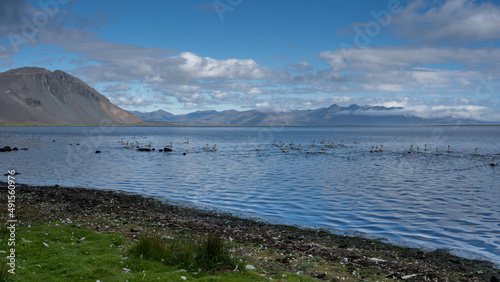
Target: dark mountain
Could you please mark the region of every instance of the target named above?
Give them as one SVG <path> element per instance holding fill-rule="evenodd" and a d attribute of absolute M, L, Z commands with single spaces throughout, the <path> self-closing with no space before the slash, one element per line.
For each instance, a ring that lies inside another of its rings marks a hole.
<path fill-rule="evenodd" d="M 330 112 L 334 112 L 334 113 L 343 111 L 343 109 L 339 106 L 336 104 L 334 104 L 330 106 L 326 109 Z"/>
<path fill-rule="evenodd" d="M 362 107 L 359 106 L 355 104 L 353 104 L 349 106 L 344 108 L 340 108 L 343 110 L 350 111 L 356 111 L 362 108 Z"/>
<path fill-rule="evenodd" d="M 354 104 L 344 108 L 335 104 L 333 105 L 313 110 L 297 110 L 286 112 L 264 112 L 255 110 L 243 111 L 230 110 L 226 111 L 199 111 L 187 114 L 179 115 L 173 115 L 169 113 L 162 116 L 161 121 L 157 120 L 162 123 L 198 125 L 395 125 L 418 124 L 477 124 L 477 121 L 469 120 L 460 120 L 447 118 L 437 119 L 427 119 L 399 114 L 397 110 L 404 109 L 399 107 L 367 106 L 361 106 Z M 155 119 L 147 117 L 156 115 L 157 111 L 150 113 L 137 113 L 138 116 L 142 117 L 147 121 L 154 121 Z"/>
<path fill-rule="evenodd" d="M 27 67 L 0 73 L 0 122 L 9 123 L 73 124 L 87 124 L 91 125 L 106 124 L 137 124 L 143 122 L 138 117 L 114 105 L 104 96 L 77 78 L 59 70 L 52 72 L 42 68 Z"/>

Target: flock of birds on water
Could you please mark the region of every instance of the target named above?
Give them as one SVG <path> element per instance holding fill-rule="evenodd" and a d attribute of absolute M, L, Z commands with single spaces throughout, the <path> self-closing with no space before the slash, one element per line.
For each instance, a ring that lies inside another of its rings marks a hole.
<path fill-rule="evenodd" d="M 275 139 L 272 145 L 277 147 L 284 153 L 288 153 L 289 150 L 306 151 L 306 154 L 312 154 L 311 147 L 319 146 L 320 148 L 318 153 L 323 154 L 327 152 L 328 148 L 342 147 L 345 146 L 344 139 L 336 145 L 331 141 L 326 142 L 324 138 L 318 145 L 313 140 L 312 144 L 307 146 L 307 150 L 300 144 L 297 146 L 292 140 L 288 145 L 281 141 L 277 143 Z M 141 147 L 139 141 L 132 142 L 127 139 L 126 143 L 122 137 L 118 143 L 125 145 L 124 148 L 129 149 L 135 149 L 138 151 L 155 151 L 155 148 L 152 148 L 152 143 L 150 142 L 146 145 Z M 415 150 L 414 145 L 411 145 L 407 153 L 410 154 L 420 154 L 429 151 L 426 143 L 422 151 L 418 145 Z M 209 144 L 205 144 L 207 145 L 201 149 L 204 151 L 211 152 L 217 152 L 217 144 L 214 144 L 211 148 Z M 173 151 L 173 142 L 171 142 L 163 148 L 158 150 L 160 152 L 169 152 Z M 371 146 L 370 153 L 382 152 L 384 150 L 382 145 Z M 40 135 L 34 136 L 28 140 L 40 141 Z M 495 162 L 495 158 L 493 155 L 490 166 L 495 166 L 499 165 Z M 474 155 L 479 157 L 478 148 L 475 148 Z M 434 155 L 441 155 L 437 146 Z M 186 145 L 190 143 L 188 138 L 182 143 Z M 447 153 L 451 153 L 451 145 L 448 145 Z M 261 151 L 261 145 L 257 146 L 256 151 Z M 147 138 L 147 135 L 141 135 L 140 138 Z M 353 143 L 358 144 L 356 137 Z M 102 153 L 98 149 L 95 153 Z M 136 135 L 131 138 L 136 140 Z M 13 136 L 9 135 L 5 136 L 9 138 Z M 23 148 L 23 150 L 27 150 L 27 148 Z M 0 137 L 3 137 L 1 133 Z M 77 145 L 81 145 L 78 142 Z M 186 156 L 186 153 L 182 154 Z"/>
<path fill-rule="evenodd" d="M 155 151 L 155 148 L 152 148 L 152 144 L 150 141 L 148 145 L 141 147 L 139 145 L 139 141 L 131 142 L 128 140 L 124 143 L 123 138 L 117 143 L 125 144 L 124 148 L 128 149 L 132 149 L 136 148 L 139 151 Z M 173 151 L 173 142 L 171 142 L 163 148 L 158 150 L 160 152 L 169 152 Z M 218 151 L 215 143 L 211 149 L 207 143 L 206 147 L 203 147 L 203 151 L 204 150 L 212 152 Z M 188 145 L 189 143 L 189 138 L 187 138 L 187 140 L 183 142 L 184 144 Z M 145 139 L 148 136 L 144 136 Z M 186 155 L 186 153 L 183 154 Z"/>
<path fill-rule="evenodd" d="M 319 144 L 316 144 L 314 139 L 311 145 L 308 145 L 306 154 L 312 154 L 311 147 L 319 146 L 320 148 L 318 153 L 322 154 L 326 153 L 328 148 L 342 147 L 345 146 L 343 139 L 338 145 L 329 140 L 327 144 L 324 138 Z M 125 143 L 122 138 L 118 143 L 124 144 L 126 149 L 132 149 L 136 148 L 139 151 L 154 151 L 156 148 L 151 148 L 152 144 L 150 141 L 148 145 L 141 147 L 139 145 L 139 141 L 131 142 L 128 139 Z M 281 141 L 277 143 L 275 139 L 272 145 L 278 147 L 283 153 L 287 153 L 291 150 L 303 151 L 301 144 L 296 145 L 292 140 L 290 144 L 286 144 Z M 422 152 L 418 145 L 415 150 L 414 145 L 411 145 L 408 151 L 408 155 L 414 153 L 419 154 L 428 151 L 427 144 L 425 144 Z M 206 146 L 202 148 L 204 151 L 213 152 L 217 152 L 217 144 L 214 144 L 211 148 L 209 144 L 206 144 Z M 383 152 L 383 145 L 376 145 L 371 147 L 370 153 Z M 168 144 L 163 149 L 159 149 L 160 152 L 168 152 L 173 151 L 173 141 Z M 490 166 L 498 166 L 493 155 Z M 434 155 L 438 156 L 441 155 L 437 146 Z M 474 156 L 479 156 L 478 148 L 475 148 Z M 451 145 L 448 145 L 447 153 L 452 153 L 451 149 Z M 182 143 L 188 145 L 189 143 L 189 137 Z M 261 145 L 257 146 L 256 151 L 261 151 Z M 358 144 L 357 138 L 355 138 L 353 143 Z M 143 135 L 139 137 L 147 138 L 147 135 Z M 135 136 L 131 138 L 135 138 Z"/>

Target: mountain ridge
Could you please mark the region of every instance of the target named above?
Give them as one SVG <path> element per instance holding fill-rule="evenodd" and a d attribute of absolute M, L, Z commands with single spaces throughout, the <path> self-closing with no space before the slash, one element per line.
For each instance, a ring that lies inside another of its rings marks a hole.
<path fill-rule="evenodd" d="M 300 110 L 293 110 L 286 112 L 267 112 L 255 110 L 240 111 L 234 110 L 217 111 L 213 110 L 197 111 L 186 114 L 175 115 L 166 111 L 160 110 L 162 114 L 155 114 L 159 111 L 145 113 L 137 111 L 132 112 L 147 122 L 175 124 L 196 125 L 245 125 L 249 126 L 266 125 L 282 125 L 299 126 L 303 125 L 307 126 L 324 125 L 395 125 L 420 124 L 424 125 L 429 124 L 477 124 L 481 122 L 469 119 L 438 118 L 428 119 L 412 116 L 392 113 L 390 111 L 403 110 L 403 107 L 366 106 L 361 106 L 354 104 L 344 107 L 334 104 L 333 105 L 316 109 Z M 378 114 L 374 115 L 367 114 L 371 111 Z"/>

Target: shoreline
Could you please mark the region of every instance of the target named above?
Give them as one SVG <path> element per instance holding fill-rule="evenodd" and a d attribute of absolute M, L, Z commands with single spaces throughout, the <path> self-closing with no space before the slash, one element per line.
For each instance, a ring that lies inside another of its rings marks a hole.
<path fill-rule="evenodd" d="M 319 257 L 326 262 L 356 269 L 377 269 L 391 277 L 400 279 L 404 277 L 417 281 L 427 280 L 436 281 L 454 280 L 461 281 L 500 281 L 500 270 L 491 262 L 466 259 L 452 255 L 442 250 L 427 251 L 385 243 L 380 239 L 371 239 L 334 234 L 320 230 L 301 229 L 297 227 L 256 221 L 210 211 L 184 207 L 143 195 L 119 191 L 53 186 L 32 186 L 16 183 L 16 217 L 20 226 L 34 225 L 48 222 L 60 224 L 71 223 L 102 233 L 120 233 L 131 241 L 152 232 L 159 228 L 177 228 L 198 234 L 214 233 L 226 239 L 250 245 L 257 245 L 302 257 Z M 7 200 L 7 183 L 1 182 L 0 198 Z M 6 212 L 2 211 L 0 217 L 4 226 L 7 219 Z M 283 263 L 283 267 L 293 272 L 297 270 L 289 264 Z M 281 259 L 284 263 L 287 259 L 286 255 Z"/>

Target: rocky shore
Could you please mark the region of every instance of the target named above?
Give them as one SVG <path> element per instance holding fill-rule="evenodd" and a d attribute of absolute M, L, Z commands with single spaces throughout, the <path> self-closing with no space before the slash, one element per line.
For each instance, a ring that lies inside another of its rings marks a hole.
<path fill-rule="evenodd" d="M 34 225 L 42 223 L 73 224 L 102 233 L 120 233 L 131 241 L 155 232 L 167 232 L 174 230 L 191 234 L 214 233 L 240 245 L 234 248 L 235 254 L 244 255 L 252 252 L 252 248 L 256 248 L 274 250 L 275 257 L 260 260 L 254 257 L 255 265 L 266 273 L 285 271 L 295 273 L 300 272 L 319 280 L 334 280 L 339 278 L 331 272 L 322 272 L 315 268 L 305 269 L 294 262 L 301 258 L 317 258 L 330 266 L 337 266 L 348 274 L 364 273 L 359 280 L 370 280 L 371 273 L 392 280 L 435 281 L 500 281 L 500 270 L 488 262 L 470 260 L 454 256 L 440 250 L 425 252 L 418 249 L 399 247 L 376 240 L 332 234 L 321 230 L 306 230 L 290 226 L 272 224 L 234 217 L 230 215 L 178 206 L 158 199 L 122 192 L 53 186 L 31 186 L 16 184 L 16 217 L 19 225 Z M 7 183 L 1 182 L 0 198 L 7 202 Z M 4 223 L 7 219 L 7 212 L 2 211 L 0 217 Z"/>

